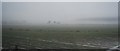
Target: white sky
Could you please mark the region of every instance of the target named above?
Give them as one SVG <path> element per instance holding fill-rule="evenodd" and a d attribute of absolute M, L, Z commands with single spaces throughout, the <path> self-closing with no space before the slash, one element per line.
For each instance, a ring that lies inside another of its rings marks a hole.
<path fill-rule="evenodd" d="M 32 3 L 26 2 L 28 3 L 24 2 L 25 3 L 21 2 L 6 2 L 8 3 L 3 3 L 3 21 L 9 22 L 9 24 L 16 23 L 22 23 L 27 24 L 25 23 L 35 24 L 48 23 L 46 22 L 50 20 L 53 21 L 58 21 L 62 23 L 69 24 L 81 24 L 85 23 L 86 24 L 90 23 L 91 25 L 91 23 L 98 24 L 112 24 L 117 23 L 118 15 L 118 6 L 117 2 L 76 2 L 78 3 L 74 2 L 36 2 L 38 3 L 34 2 L 30 2 Z M 10 23 L 11 22 L 13 23 Z"/>
<path fill-rule="evenodd" d="M 2 3 L 0 1 L 0 26 L 2 23 Z"/>
<path fill-rule="evenodd" d="M 120 0 L 2 0 L 2 2 L 116 2 L 120 1 Z"/>

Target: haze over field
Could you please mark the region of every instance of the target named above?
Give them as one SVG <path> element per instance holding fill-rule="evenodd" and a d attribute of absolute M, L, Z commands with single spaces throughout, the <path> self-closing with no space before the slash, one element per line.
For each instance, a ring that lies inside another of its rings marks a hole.
<path fill-rule="evenodd" d="M 2 48 L 2 3 L 0 1 L 0 51 Z"/>
<path fill-rule="evenodd" d="M 26 3 L 14 2 L 15 3 L 11 2 L 3 2 L 2 11 L 3 9 L 3 25 L 38 25 L 47 24 L 50 20 L 52 23 L 56 22 L 60 24 L 117 24 L 118 22 L 118 3 L 116 2 L 43 2 L 39 3 L 39 2 L 28 3 L 24 2 Z"/>
<path fill-rule="evenodd" d="M 89 49 L 111 48 L 118 45 L 118 3 L 116 2 L 3 2 L 2 7 L 2 25 L 3 23 L 2 31 L 3 33 L 2 38 L 3 42 L 2 48 L 7 49 L 12 49 L 17 45 L 22 49 L 62 49 Z"/>

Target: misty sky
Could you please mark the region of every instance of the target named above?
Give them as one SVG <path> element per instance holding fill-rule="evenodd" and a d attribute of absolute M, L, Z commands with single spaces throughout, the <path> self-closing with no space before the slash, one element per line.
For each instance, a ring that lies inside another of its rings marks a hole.
<path fill-rule="evenodd" d="M 2 2 L 118 2 L 120 0 L 2 0 Z"/>
<path fill-rule="evenodd" d="M 116 2 L 4 2 L 2 7 L 3 15 L 2 13 L 3 20 L 3 24 L 47 24 L 48 21 L 53 21 L 60 22 L 62 24 L 117 24 L 118 22 L 118 3 Z"/>
<path fill-rule="evenodd" d="M 0 25 L 2 25 L 2 3 L 0 1 Z"/>

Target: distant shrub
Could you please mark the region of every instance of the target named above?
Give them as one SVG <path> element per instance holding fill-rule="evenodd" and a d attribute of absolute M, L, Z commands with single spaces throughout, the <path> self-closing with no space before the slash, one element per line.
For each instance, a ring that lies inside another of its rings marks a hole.
<path fill-rule="evenodd" d="M 23 31 L 23 29 L 18 29 L 18 31 Z"/>
<path fill-rule="evenodd" d="M 76 30 L 76 32 L 81 32 L 78 30 Z"/>
<path fill-rule="evenodd" d="M 25 29 L 25 31 L 30 31 L 30 29 Z"/>
<path fill-rule="evenodd" d="M 89 29 L 88 32 L 90 32 Z"/>
<path fill-rule="evenodd" d="M 95 30 L 95 32 L 99 32 L 99 30 Z"/>
<path fill-rule="evenodd" d="M 40 32 L 44 30 L 40 29 L 38 31 Z"/>
<path fill-rule="evenodd" d="M 13 28 L 9 28 L 9 30 L 13 30 Z"/>
<path fill-rule="evenodd" d="M 69 31 L 72 32 L 74 31 Z"/>

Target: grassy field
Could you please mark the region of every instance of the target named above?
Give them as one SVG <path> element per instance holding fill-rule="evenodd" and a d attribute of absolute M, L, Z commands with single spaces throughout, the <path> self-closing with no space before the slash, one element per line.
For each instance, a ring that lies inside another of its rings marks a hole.
<path fill-rule="evenodd" d="M 2 48 L 2 33 L 0 33 L 0 51 Z"/>
<path fill-rule="evenodd" d="M 89 49 L 94 48 L 92 49 L 101 48 L 110 48 L 114 46 L 118 45 L 118 30 L 116 25 L 101 25 L 97 26 L 93 25 L 66 25 L 62 26 L 58 25 L 51 25 L 47 26 L 3 26 L 2 39 L 3 39 L 2 44 L 3 42 L 2 47 L 5 48 L 14 48 L 16 44 L 20 48 L 37 49 Z"/>

